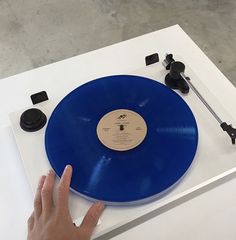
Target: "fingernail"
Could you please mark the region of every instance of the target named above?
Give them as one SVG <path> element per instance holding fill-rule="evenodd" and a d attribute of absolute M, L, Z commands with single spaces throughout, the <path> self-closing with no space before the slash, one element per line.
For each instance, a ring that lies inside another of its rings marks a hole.
<path fill-rule="evenodd" d="M 47 176 L 43 175 L 40 177 L 40 182 L 44 180 L 43 179 Z"/>
<path fill-rule="evenodd" d="M 41 187 L 46 177 L 45 175 L 42 175 L 39 181 L 38 186 L 39 187 Z"/>
<path fill-rule="evenodd" d="M 104 203 L 102 202 L 97 202 L 96 204 L 99 209 L 99 210 L 103 210 L 105 207 Z"/>
<path fill-rule="evenodd" d="M 54 174 L 53 170 L 49 169 L 51 170 L 49 170 L 47 175 Z"/>
<path fill-rule="evenodd" d="M 70 165 L 66 165 L 65 170 L 72 169 L 72 166 Z"/>

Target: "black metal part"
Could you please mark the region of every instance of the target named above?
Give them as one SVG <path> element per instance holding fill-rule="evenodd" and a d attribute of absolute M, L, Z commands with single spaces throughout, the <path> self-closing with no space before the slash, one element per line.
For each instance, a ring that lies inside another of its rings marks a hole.
<path fill-rule="evenodd" d="M 235 145 L 236 133 L 236 129 L 231 126 L 233 125 L 229 125 L 225 122 L 224 121 L 221 125 L 221 129 L 222 128 L 224 132 L 225 130 L 230 137 L 233 145 L 234 143 Z"/>
<path fill-rule="evenodd" d="M 180 73 L 183 73 L 185 69 L 185 65 L 181 62 L 180 62 L 175 61 L 170 64 L 170 72 L 166 75 L 165 80 L 166 85 L 171 88 L 174 89 L 178 89 L 183 93 L 185 94 L 189 92 L 189 88 L 188 84 L 183 78 Z"/>
<path fill-rule="evenodd" d="M 48 100 L 48 97 L 46 91 L 43 91 L 33 94 L 30 96 L 33 104 L 35 105 L 35 104 Z"/>
<path fill-rule="evenodd" d="M 166 54 L 166 58 L 164 59 L 163 64 L 166 69 L 166 70 L 170 70 L 171 63 L 176 61 L 174 60 L 173 55 L 174 54 Z"/>
<path fill-rule="evenodd" d="M 42 128 L 43 128 L 47 121 L 47 118 L 45 114 L 40 110 L 36 108 L 32 108 L 23 112 L 20 118 L 20 125 L 23 130 L 29 132 L 34 132 L 39 130 Z"/>
<path fill-rule="evenodd" d="M 149 65 L 153 64 L 157 62 L 159 62 L 159 57 L 158 53 L 153 53 L 155 54 L 152 54 L 148 56 L 145 57 L 146 66 Z"/>

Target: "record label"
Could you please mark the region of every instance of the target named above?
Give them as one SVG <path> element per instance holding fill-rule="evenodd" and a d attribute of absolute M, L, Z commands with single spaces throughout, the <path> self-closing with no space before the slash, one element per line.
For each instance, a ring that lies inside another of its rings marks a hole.
<path fill-rule="evenodd" d="M 147 133 L 147 126 L 142 116 L 135 112 L 127 109 L 119 109 L 110 112 L 103 116 L 99 122 L 97 126 L 97 135 L 100 141 L 107 147 L 113 150 L 122 151 L 126 151 L 134 148 L 138 146 L 144 139 Z"/>

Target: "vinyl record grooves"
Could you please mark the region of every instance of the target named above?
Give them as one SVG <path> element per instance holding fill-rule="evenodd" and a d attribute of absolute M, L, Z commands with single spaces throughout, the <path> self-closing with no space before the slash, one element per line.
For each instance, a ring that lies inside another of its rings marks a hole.
<path fill-rule="evenodd" d="M 198 138 L 197 124 L 191 110 L 180 96 L 159 82 L 143 77 L 127 75 L 119 75 L 105 77 L 91 81 L 77 88 L 65 97 L 54 110 L 49 120 L 45 135 L 45 142 L 46 152 L 51 165 L 60 177 L 65 166 L 70 163 L 73 167 L 73 173 L 71 187 L 75 192 L 91 200 L 101 200 L 109 204 L 115 204 L 126 205 L 147 202 L 157 197 L 178 182 L 188 169 L 192 162 L 197 148 Z"/>

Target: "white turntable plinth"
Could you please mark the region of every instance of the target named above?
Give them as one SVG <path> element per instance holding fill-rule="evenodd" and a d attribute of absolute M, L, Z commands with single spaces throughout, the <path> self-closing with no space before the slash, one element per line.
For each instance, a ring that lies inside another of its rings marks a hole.
<path fill-rule="evenodd" d="M 43 111 L 49 115 L 60 99 L 73 89 L 85 82 L 102 76 L 116 74 L 132 74 L 150 77 L 162 82 L 167 71 L 158 63 L 146 67 L 144 63 L 144 57 L 158 51 L 162 61 L 166 52 L 173 53 L 176 60 L 181 60 L 187 65 L 186 72 L 201 92 L 222 118 L 235 125 L 236 111 L 233 107 L 232 99 L 236 97 L 236 90 L 201 51 L 178 26 L 174 26 L 99 50 L 40 68 L 18 75 L 14 76 L 7 80 L 2 80 L 1 85 L 8 94 L 1 94 L 1 125 L 9 125 L 8 113 L 15 112 L 11 117 L 18 146 L 20 150 L 27 176 L 34 191 L 38 177 L 50 167 L 46 160 L 43 143 L 43 130 L 33 134 L 22 132 L 19 128 L 17 120 L 23 109 L 31 106 L 29 96 L 33 93 L 46 90 L 49 96 L 49 101 L 38 105 Z M 210 189 L 215 185 L 225 182 L 235 176 L 236 158 L 236 147 L 231 145 L 229 137 L 221 130 L 218 124 L 192 92 L 184 98 L 196 117 L 199 127 L 199 147 L 192 166 L 181 182 L 168 194 L 155 202 L 137 207 L 124 208 L 108 207 L 101 219 L 101 223 L 96 231 L 95 236 L 99 236 L 108 232 L 115 236 L 117 227 L 117 232 L 121 232 L 161 213 L 197 195 Z M 71 194 L 70 205 L 73 217 L 77 218 L 84 214 L 90 203 Z M 169 42 L 171 38 L 175 38 L 175 42 Z M 7 107 L 3 102 L 10 102 Z M 222 89 L 228 93 L 224 96 Z M 124 228 L 119 227 L 126 224 Z"/>

